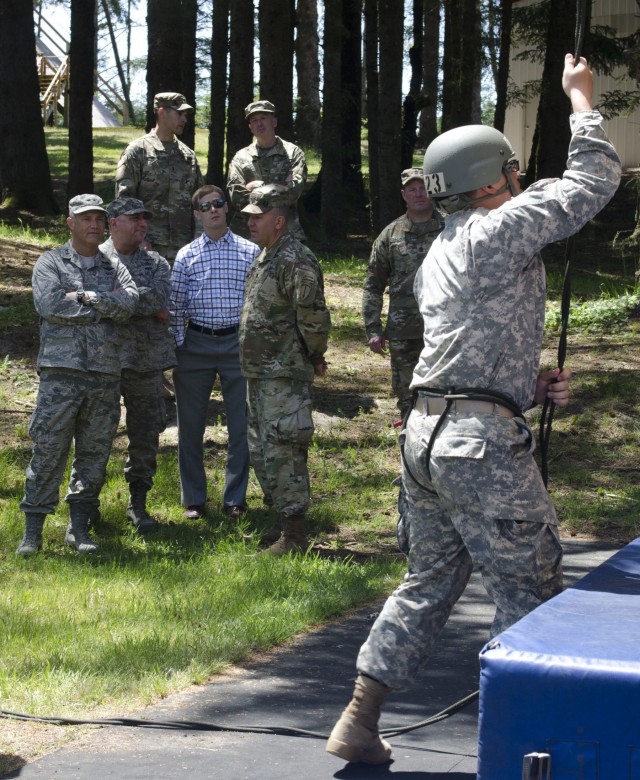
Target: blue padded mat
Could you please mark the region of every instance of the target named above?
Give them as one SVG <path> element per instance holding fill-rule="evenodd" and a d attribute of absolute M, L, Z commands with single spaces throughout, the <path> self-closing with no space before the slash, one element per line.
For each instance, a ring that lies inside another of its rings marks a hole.
<path fill-rule="evenodd" d="M 523 756 L 534 751 L 551 754 L 551 780 L 640 780 L 640 539 L 636 539 L 563 593 L 545 603 L 486 645 L 481 654 L 478 780 L 519 780 L 522 776 Z"/>

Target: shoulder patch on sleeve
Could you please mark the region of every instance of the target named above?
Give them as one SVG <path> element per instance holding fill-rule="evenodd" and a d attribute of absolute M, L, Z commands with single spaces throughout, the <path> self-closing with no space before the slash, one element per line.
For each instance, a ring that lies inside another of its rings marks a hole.
<path fill-rule="evenodd" d="M 316 295 L 318 284 L 318 280 L 316 274 L 310 269 L 301 268 L 296 270 L 295 275 L 295 281 L 296 301 L 297 305 L 308 306 L 314 302 Z"/>

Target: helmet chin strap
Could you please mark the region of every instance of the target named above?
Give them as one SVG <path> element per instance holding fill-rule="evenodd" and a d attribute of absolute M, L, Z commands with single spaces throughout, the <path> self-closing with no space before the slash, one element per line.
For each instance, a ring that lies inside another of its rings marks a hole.
<path fill-rule="evenodd" d="M 508 191 L 513 195 L 515 194 L 512 186 L 508 176 L 505 173 L 506 182 L 499 189 L 492 193 L 476 198 L 471 199 L 468 201 L 469 205 L 475 205 L 480 203 L 485 200 L 498 196 Z"/>
<path fill-rule="evenodd" d="M 509 191 L 512 196 L 516 196 L 518 194 L 512 182 L 508 172 L 503 171 L 506 181 L 502 186 L 493 193 L 482 196 L 478 198 L 470 199 L 468 202 L 469 205 L 476 205 L 487 199 L 502 195 L 506 192 Z"/>

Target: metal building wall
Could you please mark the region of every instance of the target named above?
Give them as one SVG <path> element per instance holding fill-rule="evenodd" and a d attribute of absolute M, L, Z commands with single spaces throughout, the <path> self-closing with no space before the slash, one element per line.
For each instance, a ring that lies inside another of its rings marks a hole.
<path fill-rule="evenodd" d="M 606 121 L 605 127 L 621 158 L 624 168 L 640 168 L 640 109 L 636 109 L 631 115 Z M 534 98 L 527 106 L 515 106 L 507 109 L 505 124 L 505 134 L 513 144 L 517 156 L 524 169 L 530 153 L 533 133 L 535 128 L 538 99 Z M 606 25 L 616 29 L 619 35 L 628 35 L 637 29 L 639 21 L 638 14 L 638 7 L 635 0 L 593 0 L 592 15 L 592 24 Z M 596 103 L 601 93 L 627 86 L 637 88 L 624 69 L 619 69 L 612 77 L 605 77 L 594 73 L 594 95 Z M 513 60 L 517 50 L 513 50 L 510 74 L 512 80 L 521 88 L 526 82 L 539 79 L 542 71 L 542 64 Z M 520 0 L 517 5 L 531 5 L 538 0 Z M 626 83 L 621 84 L 616 81 L 616 76 L 626 77 Z"/>

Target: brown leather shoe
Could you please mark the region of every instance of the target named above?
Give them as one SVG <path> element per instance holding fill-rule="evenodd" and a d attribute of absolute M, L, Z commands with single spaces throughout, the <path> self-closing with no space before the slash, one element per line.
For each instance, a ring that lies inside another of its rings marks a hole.
<path fill-rule="evenodd" d="M 191 505 L 186 508 L 184 513 L 184 517 L 189 520 L 195 520 L 199 519 L 203 517 L 205 513 L 205 509 L 204 505 Z"/>
<path fill-rule="evenodd" d="M 246 512 L 246 506 L 242 505 L 224 505 L 222 509 L 223 513 L 228 517 L 232 519 L 236 519 Z"/>

